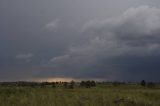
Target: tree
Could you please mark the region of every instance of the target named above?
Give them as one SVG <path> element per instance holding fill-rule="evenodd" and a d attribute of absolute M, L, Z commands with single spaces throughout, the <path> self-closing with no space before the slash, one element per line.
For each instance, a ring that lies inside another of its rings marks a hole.
<path fill-rule="evenodd" d="M 75 82 L 72 80 L 70 83 L 69 88 L 72 89 L 74 88 Z"/>
<path fill-rule="evenodd" d="M 81 87 L 85 87 L 85 81 L 81 81 L 80 84 Z"/>
<path fill-rule="evenodd" d="M 91 86 L 94 87 L 96 86 L 96 82 L 95 81 L 91 81 Z"/>
<path fill-rule="evenodd" d="M 142 80 L 141 83 L 141 85 L 145 87 L 146 85 L 146 84 L 145 80 Z"/>
<path fill-rule="evenodd" d="M 81 81 L 80 86 L 83 87 L 88 88 L 95 87 L 96 86 L 96 82 L 95 81 L 91 81 L 90 80 L 86 81 Z"/>
<path fill-rule="evenodd" d="M 52 82 L 52 88 L 56 88 L 56 83 L 54 82 Z"/>
<path fill-rule="evenodd" d="M 87 88 L 91 88 L 91 82 L 90 81 L 86 81 L 86 86 Z"/>

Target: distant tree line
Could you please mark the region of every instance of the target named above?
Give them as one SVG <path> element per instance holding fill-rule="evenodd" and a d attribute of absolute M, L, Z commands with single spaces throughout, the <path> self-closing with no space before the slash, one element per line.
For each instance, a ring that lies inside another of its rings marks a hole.
<path fill-rule="evenodd" d="M 91 81 L 87 80 L 89 81 L 81 81 L 80 86 L 83 87 L 88 88 L 95 87 L 96 86 L 96 82 L 95 81 Z"/>
<path fill-rule="evenodd" d="M 148 82 L 148 83 L 144 80 L 142 80 L 140 84 L 142 85 L 140 86 L 151 88 L 155 87 L 156 84 L 152 82 Z"/>
<path fill-rule="evenodd" d="M 151 88 L 153 88 L 157 86 L 155 85 L 160 85 L 160 83 L 147 82 L 144 80 L 143 79 L 140 83 L 134 82 L 116 82 L 118 81 L 110 82 L 96 82 L 93 80 L 87 80 L 89 81 L 74 82 L 76 81 L 64 82 L 59 81 L 61 82 L 27 82 L 23 81 L 15 82 L 0 82 L 0 87 L 32 87 L 36 88 L 37 87 L 46 88 L 50 87 L 55 88 L 73 89 L 77 87 L 84 88 L 90 88 L 98 86 L 114 86 L 116 87 L 122 85 L 138 85 L 138 84 L 144 87 Z"/>

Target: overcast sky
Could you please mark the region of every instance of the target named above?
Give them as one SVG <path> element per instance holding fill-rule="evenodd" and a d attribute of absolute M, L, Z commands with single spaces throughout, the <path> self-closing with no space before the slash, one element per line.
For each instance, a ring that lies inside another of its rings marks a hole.
<path fill-rule="evenodd" d="M 142 80 L 155 81 L 160 81 L 160 6 L 160 0 L 0 0 L 0 81 L 30 80 L 39 79 L 60 77 L 64 77 L 78 79 L 93 79 L 129 81 L 138 81 Z"/>

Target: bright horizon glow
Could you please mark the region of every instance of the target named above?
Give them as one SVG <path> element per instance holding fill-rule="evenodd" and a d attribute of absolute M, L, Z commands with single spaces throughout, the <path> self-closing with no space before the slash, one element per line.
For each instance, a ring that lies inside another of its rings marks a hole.
<path fill-rule="evenodd" d="M 56 77 L 54 78 L 40 78 L 28 80 L 29 81 L 43 82 L 69 82 L 73 80 L 75 81 L 75 79 L 74 78 L 60 77 Z"/>
<path fill-rule="evenodd" d="M 101 79 L 89 78 L 82 78 L 82 79 L 67 77 L 54 77 L 56 78 L 52 77 L 54 78 L 38 78 L 26 80 L 29 81 L 42 82 L 67 82 L 76 81 L 77 82 L 90 80 L 99 81 L 109 81 L 105 79 Z"/>

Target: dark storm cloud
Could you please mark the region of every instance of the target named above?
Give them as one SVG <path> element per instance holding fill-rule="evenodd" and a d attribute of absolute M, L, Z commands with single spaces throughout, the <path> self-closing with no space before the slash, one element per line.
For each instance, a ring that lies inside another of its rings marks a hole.
<path fill-rule="evenodd" d="M 69 61 L 74 63 L 76 62 L 80 62 L 81 64 L 94 62 L 95 57 L 97 57 L 102 56 L 104 59 L 104 56 L 109 58 L 109 57 L 125 55 L 134 56 L 158 55 L 159 53 L 159 42 L 160 36 L 159 38 L 160 20 L 160 11 L 158 8 L 154 8 L 146 6 L 142 6 L 137 8 L 132 8 L 123 13 L 120 17 L 103 21 L 92 21 L 88 23 L 88 24 L 84 26 L 84 30 L 87 35 L 85 36 L 89 36 L 87 44 L 83 44 L 76 47 L 71 47 L 68 52 L 68 53 L 62 56 L 51 59 L 51 61 L 58 63 L 64 63 L 70 64 L 65 61 Z"/>
<path fill-rule="evenodd" d="M 142 77 L 148 79 L 153 79 L 148 75 L 155 75 L 155 80 L 159 74 L 157 70 L 159 69 L 157 58 L 159 58 L 159 24 L 160 26 L 159 4 L 159 0 L 84 0 L 77 1 L 73 0 L 20 0 L 9 1 L 5 0 L 0 0 L 0 80 L 21 80 L 39 77 L 46 77 L 63 76 L 81 78 L 117 79 L 134 79 L 134 77 L 126 77 L 129 75 L 136 75 L 138 71 L 134 70 L 140 70 L 139 79 Z M 151 63 L 145 67 L 145 63 Z M 144 61 L 136 61 L 141 59 Z M 147 6 L 141 6 L 143 5 L 149 5 Z M 135 57 L 138 60 L 134 60 Z"/>
<path fill-rule="evenodd" d="M 74 67 L 77 71 L 86 70 L 86 74 L 88 73 L 86 69 L 95 70 L 97 66 L 96 65 L 102 64 L 108 66 L 110 65 L 110 61 L 114 58 L 119 58 L 119 57 L 135 59 L 136 58 L 140 59 L 142 57 L 148 58 L 148 56 L 149 56 L 153 57 L 145 61 L 147 62 L 152 60 L 149 60 L 160 55 L 160 41 L 159 43 L 160 38 L 159 33 L 160 35 L 159 29 L 160 31 L 160 9 L 158 8 L 146 6 L 142 6 L 135 8 L 131 8 L 129 9 L 120 16 L 117 18 L 108 19 L 103 21 L 96 21 L 94 20 L 86 24 L 83 29 L 86 36 L 89 36 L 88 39 L 87 43 L 73 47 L 71 47 L 65 55 L 57 57 L 52 58 L 51 61 L 52 62 L 54 67 L 65 67 L 64 70 L 70 70 Z M 98 68 L 96 72 L 93 71 L 94 73 L 91 72 L 88 77 L 94 75 L 92 76 L 96 76 L 99 74 L 104 73 L 103 70 L 106 70 L 105 74 L 110 73 L 112 73 L 112 77 L 117 77 L 117 78 L 121 76 L 125 77 L 127 73 L 133 73 L 133 75 L 137 73 L 146 72 L 146 76 L 147 76 L 151 75 L 148 73 L 157 73 L 158 67 L 153 68 L 154 62 L 148 66 L 153 67 L 149 69 L 144 68 L 146 64 L 144 64 L 140 62 L 136 63 L 136 62 L 132 65 L 122 66 L 128 63 L 128 61 L 133 61 L 129 59 L 126 59 L 126 61 L 119 61 L 123 63 L 123 64 L 119 66 L 112 64 L 116 68 L 102 67 L 105 69 Z M 102 63 L 100 63 L 100 61 L 106 59 L 107 63 L 106 64 Z M 100 77 L 105 77 L 104 74 L 97 76 Z M 136 70 L 138 70 L 141 69 L 141 70 L 142 71 L 138 72 Z M 108 73 L 107 70 L 111 70 Z M 95 69 L 92 67 L 95 66 Z M 141 66 L 139 69 L 139 65 Z M 133 67 L 135 70 L 132 69 Z M 121 70 L 124 69 L 124 71 Z M 132 60 L 135 61 L 137 60 Z M 113 72 L 116 71 L 118 72 Z"/>

